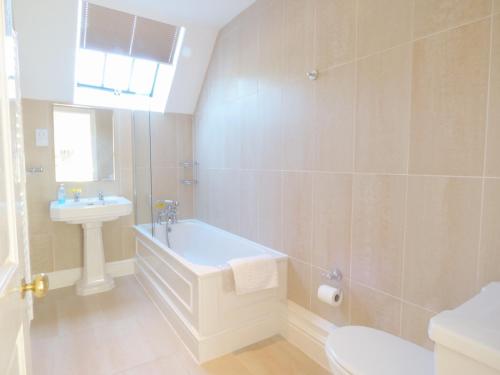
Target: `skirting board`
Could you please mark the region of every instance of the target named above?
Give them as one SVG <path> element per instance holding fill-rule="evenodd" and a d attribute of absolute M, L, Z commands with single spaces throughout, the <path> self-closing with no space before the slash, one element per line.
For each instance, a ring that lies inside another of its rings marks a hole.
<path fill-rule="evenodd" d="M 52 290 L 72 286 L 81 278 L 82 272 L 82 268 L 72 268 L 74 269 L 69 269 L 52 272 L 47 274 L 49 279 L 49 289 Z M 118 277 L 132 275 L 135 273 L 135 262 L 133 257 L 129 259 L 106 263 L 106 272 L 113 277 Z"/>
<path fill-rule="evenodd" d="M 328 335 L 337 328 L 334 324 L 305 309 L 291 301 L 284 306 L 282 313 L 282 329 L 281 333 L 284 338 L 303 352 L 313 360 L 324 368 L 329 370 L 329 366 L 325 351 L 325 346 Z"/>

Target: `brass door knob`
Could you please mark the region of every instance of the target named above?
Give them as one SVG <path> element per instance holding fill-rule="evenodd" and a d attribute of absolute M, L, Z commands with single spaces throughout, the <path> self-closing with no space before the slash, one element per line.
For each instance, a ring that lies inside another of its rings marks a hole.
<path fill-rule="evenodd" d="M 21 288 L 21 292 L 23 299 L 27 291 L 32 291 L 36 298 L 42 298 L 46 296 L 48 292 L 49 288 L 49 280 L 47 275 L 43 274 L 40 274 L 35 276 L 32 282 L 27 285 L 24 280 Z"/>

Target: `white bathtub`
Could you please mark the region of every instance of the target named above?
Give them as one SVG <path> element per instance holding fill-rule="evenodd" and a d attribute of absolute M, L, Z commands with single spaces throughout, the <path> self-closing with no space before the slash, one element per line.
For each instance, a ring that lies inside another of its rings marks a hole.
<path fill-rule="evenodd" d="M 281 253 L 196 220 L 186 220 L 173 225 L 169 237 L 171 248 L 166 245 L 166 227 L 154 225 L 155 237 L 151 236 L 151 224 L 136 225 L 136 254 L 137 278 L 168 319 L 191 352 L 201 363 L 265 339 L 279 333 L 279 316 L 282 305 L 286 302 L 287 266 L 287 256 Z M 266 253 L 276 258 L 279 272 L 279 287 L 241 296 L 235 295 L 233 276 L 227 262 L 231 259 L 257 255 Z"/>

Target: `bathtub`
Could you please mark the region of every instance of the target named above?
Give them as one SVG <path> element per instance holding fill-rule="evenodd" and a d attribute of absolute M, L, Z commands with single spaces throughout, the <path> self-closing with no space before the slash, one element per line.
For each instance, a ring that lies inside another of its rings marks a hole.
<path fill-rule="evenodd" d="M 171 247 L 166 246 L 166 225 L 154 225 L 154 236 L 151 235 L 152 224 L 136 225 L 136 277 L 148 294 L 170 322 L 186 346 L 200 363 L 213 359 L 280 333 L 280 312 L 286 301 L 287 275 L 287 256 L 281 253 L 212 226 L 195 220 L 185 220 L 173 225 L 169 237 Z M 258 255 L 269 254 L 277 260 L 279 275 L 279 287 L 239 296 L 235 294 L 233 274 L 227 263 L 231 259 Z"/>

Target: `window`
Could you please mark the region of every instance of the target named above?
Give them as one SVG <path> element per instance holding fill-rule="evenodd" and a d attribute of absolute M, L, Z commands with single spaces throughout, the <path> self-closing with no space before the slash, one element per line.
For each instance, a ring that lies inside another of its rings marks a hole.
<path fill-rule="evenodd" d="M 158 71 L 160 64 L 156 62 L 119 55 L 84 49 L 79 50 L 78 65 L 78 75 L 77 86 L 82 87 L 91 88 L 103 90 L 111 92 L 115 95 L 127 94 L 132 95 L 153 96 Z"/>
<path fill-rule="evenodd" d="M 54 127 L 54 145 L 56 168 L 56 181 L 61 182 L 72 181 L 79 182 L 96 180 L 96 176 L 97 168 L 96 164 L 95 125 L 95 114 L 94 110 L 84 108 L 70 107 L 54 107 L 53 115 Z"/>
<path fill-rule="evenodd" d="M 184 28 L 151 20 L 99 6 L 83 1 L 80 20 L 80 38 L 76 62 L 76 75 L 75 102 L 79 104 L 105 106 L 156 111 L 163 112 L 169 95 L 184 34 Z"/>

